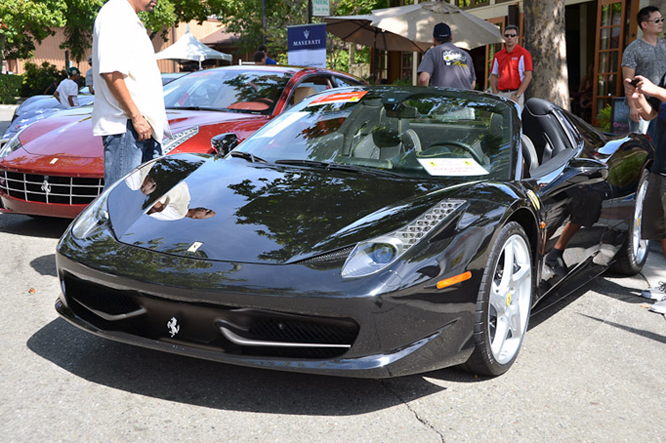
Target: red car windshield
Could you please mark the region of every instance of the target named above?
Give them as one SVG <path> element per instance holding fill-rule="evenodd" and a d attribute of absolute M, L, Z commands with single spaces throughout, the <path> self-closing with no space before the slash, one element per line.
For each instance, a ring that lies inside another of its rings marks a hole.
<path fill-rule="evenodd" d="M 240 73 L 236 70 L 215 70 L 198 72 L 180 78 L 166 85 L 164 89 L 165 95 L 165 104 L 167 109 L 191 109 L 212 110 L 258 114 L 271 114 L 291 77 L 291 74 L 264 72 L 246 72 Z"/>

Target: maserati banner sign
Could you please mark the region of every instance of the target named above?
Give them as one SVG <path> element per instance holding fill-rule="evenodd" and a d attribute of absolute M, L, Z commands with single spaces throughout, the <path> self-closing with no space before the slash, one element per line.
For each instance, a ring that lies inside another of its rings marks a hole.
<path fill-rule="evenodd" d="M 289 65 L 298 66 L 319 67 L 326 68 L 326 24 L 308 24 L 288 27 L 288 61 Z"/>

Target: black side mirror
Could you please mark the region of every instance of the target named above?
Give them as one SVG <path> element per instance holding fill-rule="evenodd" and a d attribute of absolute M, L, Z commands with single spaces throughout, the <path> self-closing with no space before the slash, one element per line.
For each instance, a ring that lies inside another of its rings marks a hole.
<path fill-rule="evenodd" d="M 234 148 L 239 144 L 238 138 L 235 133 L 225 133 L 214 136 L 211 140 L 211 144 L 214 151 L 220 156 L 226 155 Z"/>

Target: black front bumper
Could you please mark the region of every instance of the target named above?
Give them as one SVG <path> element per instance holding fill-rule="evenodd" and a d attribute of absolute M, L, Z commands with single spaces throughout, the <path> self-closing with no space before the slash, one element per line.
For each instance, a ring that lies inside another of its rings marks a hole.
<path fill-rule="evenodd" d="M 57 264 L 63 292 L 55 304 L 57 312 L 73 325 L 104 338 L 157 350 L 232 364 L 289 371 L 353 377 L 386 378 L 425 372 L 465 362 L 473 350 L 471 343 L 474 303 L 464 301 L 470 297 L 460 297 L 460 290 L 443 294 L 421 293 L 415 288 L 381 296 L 332 296 L 293 294 L 282 296 L 258 290 L 225 291 L 157 284 L 94 269 L 57 253 Z M 244 265 L 246 272 L 264 274 L 270 270 Z M 288 272 L 279 269 L 289 281 Z"/>

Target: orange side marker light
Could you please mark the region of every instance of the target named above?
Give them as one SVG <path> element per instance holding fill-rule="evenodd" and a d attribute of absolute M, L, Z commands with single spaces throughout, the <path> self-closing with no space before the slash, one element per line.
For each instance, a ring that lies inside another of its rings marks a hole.
<path fill-rule="evenodd" d="M 467 271 L 463 273 L 443 280 L 442 280 L 437 283 L 437 289 L 442 289 L 453 285 L 462 282 L 471 278 L 471 271 Z"/>

